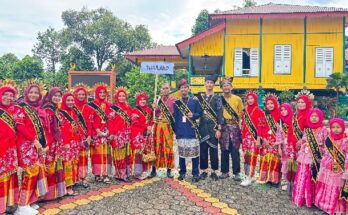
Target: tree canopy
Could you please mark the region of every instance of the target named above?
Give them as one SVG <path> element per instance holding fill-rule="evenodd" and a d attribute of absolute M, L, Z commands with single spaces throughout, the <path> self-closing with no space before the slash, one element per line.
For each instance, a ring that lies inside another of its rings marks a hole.
<path fill-rule="evenodd" d="M 192 31 L 193 35 L 199 34 L 200 33 L 207 29 L 208 29 L 209 25 L 209 14 L 208 10 L 204 9 L 198 15 L 195 21 L 195 23 L 193 27 L 192 26 Z"/>

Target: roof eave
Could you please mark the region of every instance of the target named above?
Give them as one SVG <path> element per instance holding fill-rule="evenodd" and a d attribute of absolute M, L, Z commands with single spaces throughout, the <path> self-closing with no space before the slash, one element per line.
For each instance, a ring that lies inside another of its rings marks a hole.
<path fill-rule="evenodd" d="M 210 28 L 202 32 L 187 39 L 183 41 L 178 43 L 175 45 L 177 48 L 181 56 L 182 56 L 181 49 L 182 49 L 187 46 L 203 38 L 219 31 L 225 28 L 226 27 L 226 23 L 225 22 Z"/>
<path fill-rule="evenodd" d="M 348 11 L 338 11 L 336 12 L 308 12 L 288 13 L 255 13 L 235 14 L 211 14 L 210 17 L 211 20 L 225 19 L 246 18 L 271 18 L 290 17 L 300 17 L 304 16 L 311 17 L 322 17 L 329 16 L 333 17 L 342 16 L 348 16 Z"/>

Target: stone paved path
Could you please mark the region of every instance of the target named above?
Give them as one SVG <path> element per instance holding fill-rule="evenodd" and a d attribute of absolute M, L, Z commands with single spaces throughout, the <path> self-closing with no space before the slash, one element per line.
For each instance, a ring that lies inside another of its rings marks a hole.
<path fill-rule="evenodd" d="M 258 185 L 254 184 L 246 189 L 231 179 L 220 180 L 215 182 L 209 179 L 193 184 L 189 178 L 182 182 L 174 180 L 157 177 L 158 178 L 149 179 L 142 181 L 135 181 L 129 184 L 114 182 L 110 185 L 91 183 L 91 187 L 87 190 L 80 187 L 75 188 L 81 194 L 73 198 L 65 198 L 61 200 L 47 203 L 42 203 L 40 210 L 41 214 L 67 214 L 72 215 L 79 214 L 83 215 L 96 214 L 142 214 L 149 215 L 162 214 L 166 215 L 177 214 L 183 215 L 230 214 L 257 215 L 268 215 L 275 214 L 290 215 L 325 214 L 317 209 L 297 208 L 290 202 L 290 197 L 278 188 L 271 188 L 266 185 Z"/>

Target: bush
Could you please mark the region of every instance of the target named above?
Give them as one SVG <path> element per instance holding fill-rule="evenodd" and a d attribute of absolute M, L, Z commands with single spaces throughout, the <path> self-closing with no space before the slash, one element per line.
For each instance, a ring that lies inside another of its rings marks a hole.
<path fill-rule="evenodd" d="M 293 92 L 291 91 L 282 91 L 279 95 L 280 102 L 283 103 L 290 103 L 294 100 L 294 96 L 295 96 Z"/>

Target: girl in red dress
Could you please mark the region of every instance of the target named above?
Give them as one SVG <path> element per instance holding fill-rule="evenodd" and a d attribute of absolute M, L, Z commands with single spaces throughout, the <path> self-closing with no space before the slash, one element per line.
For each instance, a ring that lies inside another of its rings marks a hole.
<path fill-rule="evenodd" d="M 133 152 L 134 174 L 135 177 L 141 180 L 147 178 L 146 172 L 148 169 L 148 164 L 143 161 L 143 154 L 148 153 L 151 148 L 152 140 L 151 136 L 152 128 L 152 117 L 153 113 L 151 108 L 148 105 L 148 95 L 144 92 L 139 92 L 136 96 L 136 107 L 133 112 L 132 116 L 131 131 L 131 147 Z"/>
<path fill-rule="evenodd" d="M 91 143 L 93 115 L 93 110 L 87 103 L 87 99 L 88 95 L 86 86 L 80 84 L 76 87 L 74 91 L 75 103 L 76 109 L 74 109 L 77 114 L 78 112 L 78 121 L 80 130 L 81 138 L 80 144 L 79 165 L 79 177 L 81 181 L 82 186 L 88 189 L 89 185 L 86 181 L 88 171 L 88 167 L 89 147 Z"/>
<path fill-rule="evenodd" d="M 246 110 L 243 115 L 242 128 L 242 149 L 244 153 L 244 171 L 247 178 L 240 184 L 243 186 L 249 186 L 252 182 L 255 172 L 257 162 L 257 158 L 260 154 L 261 140 L 261 136 L 263 127 L 265 127 L 266 121 L 265 116 L 262 110 L 258 106 L 258 97 L 257 93 L 253 91 L 249 91 L 246 95 Z"/>
<path fill-rule="evenodd" d="M 74 190 L 73 192 L 72 186 L 78 182 L 78 167 L 79 149 L 79 145 L 80 137 L 77 119 L 77 115 L 73 109 L 74 107 L 74 96 L 70 93 L 65 93 L 62 99 L 62 103 L 60 111 L 59 116 L 61 120 L 60 126 L 61 130 L 61 140 L 62 142 L 60 146 L 59 153 L 63 161 L 64 173 L 64 177 L 68 195 L 75 195 Z"/>
<path fill-rule="evenodd" d="M 281 170 L 284 183 L 282 190 L 286 191 L 290 194 L 292 193 L 292 189 L 295 175 L 297 170 L 296 155 L 296 144 L 297 140 L 294 134 L 292 120 L 293 122 L 293 111 L 291 105 L 287 103 L 281 104 L 281 118 L 279 126 L 278 125 L 276 140 L 279 145 L 279 153 L 281 157 L 282 162 L 282 166 Z"/>
<path fill-rule="evenodd" d="M 14 87 L 10 85 L 0 87 L 0 151 L 0 214 L 5 213 L 7 207 L 11 207 L 18 203 L 18 181 L 17 172 L 18 162 L 16 142 L 16 132 L 15 123 L 13 117 L 14 114 L 17 109 L 13 104 L 14 99 L 16 95 L 16 91 Z"/>
<path fill-rule="evenodd" d="M 279 127 L 280 115 L 280 109 L 277 95 L 271 94 L 265 94 L 264 100 L 266 111 L 265 110 L 266 122 L 265 126 L 262 130 L 262 136 L 264 143 L 263 147 L 261 149 L 261 154 L 262 156 L 260 164 L 260 175 L 259 182 L 264 183 L 271 183 L 271 185 L 278 185 L 280 177 L 281 163 L 279 152 L 279 145 L 276 139 L 277 128 Z"/>
<path fill-rule="evenodd" d="M 131 124 L 132 108 L 128 105 L 126 101 L 128 94 L 128 90 L 123 87 L 117 87 L 115 94 L 116 103 L 111 107 L 111 111 L 108 116 L 109 120 L 108 122 L 109 124 L 111 145 L 113 149 L 113 158 L 115 169 L 115 175 L 116 179 L 124 181 L 131 181 L 130 177 L 132 174 L 132 165 L 131 158 L 132 152 L 130 146 L 130 128 Z"/>
<path fill-rule="evenodd" d="M 61 89 L 58 87 L 54 87 L 49 90 L 48 94 L 44 98 L 43 108 L 46 112 L 48 117 L 49 123 L 47 127 L 46 132 L 47 141 L 49 148 L 45 161 L 46 168 L 46 172 L 48 187 L 48 192 L 45 197 L 45 200 L 52 200 L 65 195 L 66 193 L 66 189 L 63 176 L 62 160 L 58 158 L 57 153 L 57 147 L 61 144 L 61 140 L 59 124 L 59 116 L 58 105 L 61 101 L 62 93 Z"/>
<path fill-rule="evenodd" d="M 111 155 L 110 148 L 108 142 L 109 132 L 107 124 L 108 122 L 107 116 L 110 111 L 111 104 L 107 101 L 107 86 L 104 84 L 97 84 L 95 87 L 95 98 L 93 102 L 89 103 L 89 106 L 93 109 L 92 134 L 93 143 L 91 144 L 90 149 L 92 165 L 92 172 L 97 182 L 102 182 L 110 184 L 111 182 L 108 177 L 111 173 L 112 160 Z"/>
<path fill-rule="evenodd" d="M 17 141 L 19 166 L 23 169 L 23 173 L 18 205 L 17 214 L 36 214 L 39 212 L 29 205 L 44 197 L 48 190 L 44 166 L 45 155 L 49 148 L 46 137 L 45 126 L 48 126 L 48 118 L 46 112 L 41 108 L 42 102 L 42 85 L 37 81 L 30 81 L 25 84 L 29 84 L 24 93 L 24 101 L 19 104 L 19 107 L 14 116 L 17 132 Z"/>

